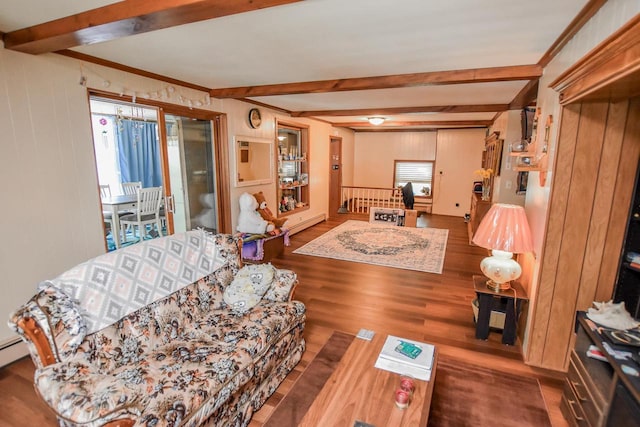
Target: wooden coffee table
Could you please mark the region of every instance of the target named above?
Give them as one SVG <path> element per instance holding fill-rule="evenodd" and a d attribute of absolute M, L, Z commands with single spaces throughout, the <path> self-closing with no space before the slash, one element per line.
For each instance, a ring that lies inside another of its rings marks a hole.
<path fill-rule="evenodd" d="M 357 420 L 379 427 L 390 426 L 426 426 L 428 419 L 437 366 L 437 350 L 434 355 L 434 360 L 430 382 L 415 380 L 415 392 L 408 408 L 400 409 L 395 404 L 395 392 L 400 382 L 400 375 L 373 367 L 387 335 L 377 333 L 371 341 L 355 338 L 299 425 L 311 427 L 324 426 L 337 426 L 352 427 Z"/>

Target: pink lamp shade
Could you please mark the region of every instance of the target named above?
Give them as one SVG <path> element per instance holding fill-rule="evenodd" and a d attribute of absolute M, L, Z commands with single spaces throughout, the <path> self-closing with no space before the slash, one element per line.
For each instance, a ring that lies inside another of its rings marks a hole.
<path fill-rule="evenodd" d="M 531 234 L 524 207 L 517 205 L 496 203 L 492 206 L 482 220 L 476 232 L 473 237 L 472 242 L 477 245 L 492 250 L 497 250 L 514 253 L 523 253 L 533 251 L 533 247 Z"/>

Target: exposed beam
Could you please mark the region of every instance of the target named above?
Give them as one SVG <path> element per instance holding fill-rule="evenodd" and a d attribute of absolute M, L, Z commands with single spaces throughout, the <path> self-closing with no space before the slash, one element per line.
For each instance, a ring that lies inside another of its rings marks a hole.
<path fill-rule="evenodd" d="M 508 110 L 509 104 L 482 104 L 480 105 L 462 105 L 440 106 L 401 107 L 387 108 L 359 109 L 328 110 L 306 111 L 295 111 L 290 113 L 294 117 L 334 116 L 361 116 L 384 115 L 415 113 L 462 113 L 485 112 L 495 112 Z"/>
<path fill-rule="evenodd" d="M 379 132 L 383 133 L 386 132 L 390 133 L 399 132 L 435 132 L 443 130 L 448 130 L 471 129 L 486 129 L 486 126 L 469 126 L 467 127 L 448 127 L 426 128 L 388 128 L 366 129 L 351 129 L 356 133 L 375 132 Z"/>
<path fill-rule="evenodd" d="M 509 109 L 512 110 L 521 109 L 531 104 L 536 100 L 537 96 L 538 89 L 539 83 L 539 79 L 535 79 L 528 82 L 522 90 L 515 96 L 513 101 L 509 105 Z"/>
<path fill-rule="evenodd" d="M 542 75 L 542 67 L 537 64 L 525 65 L 458 70 L 405 74 L 371 77 L 351 78 L 292 83 L 212 89 L 209 95 L 219 98 L 239 98 L 295 94 L 317 93 L 380 89 L 410 87 L 430 85 L 443 85 L 508 81 L 527 80 L 538 78 Z"/>
<path fill-rule="evenodd" d="M 339 127 L 380 128 L 411 126 L 450 126 L 448 127 L 457 126 L 488 126 L 492 124 L 492 120 L 434 120 L 432 121 L 387 121 L 382 125 L 373 125 L 365 121 L 359 122 L 334 122 L 332 126 Z"/>
<path fill-rule="evenodd" d="M 161 29 L 285 4 L 297 2 L 302 0 L 129 0 L 119 2 L 48 22 L 6 33 L 3 37 L 5 48 L 33 54 L 52 52 L 76 46 L 91 44 Z"/>
<path fill-rule="evenodd" d="M 538 64 L 545 68 L 549 63 L 563 48 L 571 39 L 600 9 L 608 0 L 589 0 L 589 1 L 556 40 L 542 57 L 538 63 Z"/>
<path fill-rule="evenodd" d="M 258 106 L 270 109 L 284 113 L 291 115 L 291 111 L 288 110 L 283 108 L 278 107 L 268 104 L 253 100 L 249 99 L 238 99 L 241 101 Z"/>

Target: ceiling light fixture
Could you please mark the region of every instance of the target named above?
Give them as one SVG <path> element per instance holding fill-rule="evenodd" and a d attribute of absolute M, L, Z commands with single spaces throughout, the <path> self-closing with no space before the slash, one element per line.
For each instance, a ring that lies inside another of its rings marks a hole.
<path fill-rule="evenodd" d="M 369 117 L 368 120 L 370 124 L 377 126 L 382 124 L 385 120 L 385 118 L 383 117 Z"/>

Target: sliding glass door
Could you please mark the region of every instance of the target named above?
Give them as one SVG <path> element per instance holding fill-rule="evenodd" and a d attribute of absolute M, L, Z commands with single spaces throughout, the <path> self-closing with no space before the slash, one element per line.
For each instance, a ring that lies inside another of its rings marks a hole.
<path fill-rule="evenodd" d="M 216 181 L 212 121 L 169 114 L 164 114 L 167 144 L 167 159 L 169 180 L 171 184 L 171 202 L 174 232 L 181 232 L 197 228 L 203 228 L 209 231 L 217 232 L 217 224 Z"/>
<path fill-rule="evenodd" d="M 162 186 L 166 196 L 161 211 L 164 235 L 200 228 L 213 232 L 220 232 L 216 166 L 220 163 L 216 157 L 217 153 L 214 141 L 214 114 L 155 106 L 143 106 L 120 100 L 92 96 L 90 101 L 96 162 L 102 200 L 107 251 L 139 241 L 138 236 L 133 235 L 124 240 L 122 234 L 116 238 L 114 231 L 129 232 L 120 230 L 118 219 L 113 217 L 113 198 L 125 193 L 123 183 L 138 182 L 142 188 Z M 117 208 L 118 218 L 124 213 Z"/>

